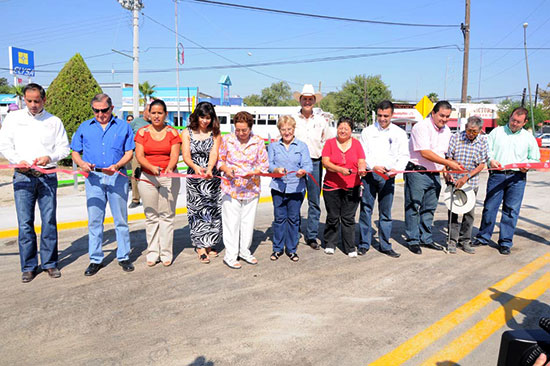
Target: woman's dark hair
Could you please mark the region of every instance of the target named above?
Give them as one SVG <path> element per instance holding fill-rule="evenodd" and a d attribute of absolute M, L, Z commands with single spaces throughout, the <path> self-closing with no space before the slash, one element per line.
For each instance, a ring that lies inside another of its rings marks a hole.
<path fill-rule="evenodd" d="M 240 123 L 247 123 L 248 127 L 251 129 L 253 125 L 254 121 L 254 116 L 248 112 L 244 111 L 241 111 L 234 115 L 233 120 L 233 124 Z"/>
<path fill-rule="evenodd" d="M 337 128 L 340 124 L 344 123 L 348 124 L 352 131 L 353 131 L 354 127 L 354 123 L 352 119 L 349 117 L 347 117 L 343 116 L 345 117 L 340 117 L 337 123 Z"/>
<path fill-rule="evenodd" d="M 208 130 L 212 132 L 213 136 L 218 136 L 220 133 L 220 124 L 213 105 L 209 102 L 201 102 L 196 105 L 194 112 L 189 116 L 189 123 L 188 127 L 192 130 L 197 130 L 199 127 L 199 117 L 210 116 L 211 120 Z"/>
<path fill-rule="evenodd" d="M 164 112 L 167 113 L 167 107 L 164 101 L 160 99 L 155 99 L 155 100 L 151 102 L 148 109 L 149 111 L 150 112 L 153 106 L 156 105 L 161 105 L 162 107 Z"/>

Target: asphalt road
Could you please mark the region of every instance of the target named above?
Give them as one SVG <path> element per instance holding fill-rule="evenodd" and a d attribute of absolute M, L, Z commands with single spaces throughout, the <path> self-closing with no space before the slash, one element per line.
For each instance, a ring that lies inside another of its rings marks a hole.
<path fill-rule="evenodd" d="M 253 248 L 260 262 L 256 267 L 244 264 L 242 270 L 231 270 L 223 265 L 221 256 L 208 265 L 199 263 L 190 245 L 185 214 L 178 216 L 175 237 L 175 263 L 170 267 L 147 268 L 143 254 L 146 247 L 143 221 L 131 223 L 132 259 L 137 267 L 133 273 L 124 273 L 116 263 L 113 225 L 107 225 L 104 245 L 106 266 L 94 277 L 85 277 L 83 273 L 88 264 L 86 228 L 60 232 L 60 265 L 63 277 L 51 280 L 44 272 L 29 284 L 21 284 L 16 238 L 0 240 L 0 268 L 2 300 L 0 304 L 0 363 L 7 365 L 284 365 L 340 365 L 395 364 L 416 365 L 425 363 L 436 365 L 496 365 L 501 333 L 507 329 L 535 328 L 540 315 L 550 316 L 550 284 L 547 278 L 550 266 L 548 233 L 550 226 L 549 173 L 531 172 L 511 256 L 503 257 L 493 247 L 481 247 L 474 256 L 463 252 L 453 255 L 426 249 L 420 257 L 404 248 L 403 187 L 397 186 L 393 212 L 394 218 L 393 247 L 403 255 L 397 260 L 371 249 L 365 257 L 350 259 L 339 250 L 333 257 L 300 244 L 298 251 L 301 260 L 296 264 L 284 257 L 276 262 L 270 262 L 272 204 L 259 204 Z M 446 211 L 441 203 L 435 218 L 435 240 L 441 243 L 445 241 Z M 477 201 L 481 205 L 485 192 L 483 186 Z M 481 210 L 479 205 L 475 225 L 479 225 Z"/>

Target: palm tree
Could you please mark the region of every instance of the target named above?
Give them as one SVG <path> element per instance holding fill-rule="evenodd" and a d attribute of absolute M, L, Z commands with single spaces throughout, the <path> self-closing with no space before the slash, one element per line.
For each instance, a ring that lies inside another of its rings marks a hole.
<path fill-rule="evenodd" d="M 139 89 L 140 93 L 143 97 L 144 101 L 144 105 L 146 105 L 155 92 L 154 87 L 155 89 L 156 85 L 150 85 L 148 81 L 144 81 L 143 83 L 139 84 Z"/>
<path fill-rule="evenodd" d="M 24 96 L 23 93 L 24 85 L 16 85 L 12 87 L 13 94 L 14 93 L 18 98 L 18 104 L 19 108 L 22 108 L 22 100 Z"/>

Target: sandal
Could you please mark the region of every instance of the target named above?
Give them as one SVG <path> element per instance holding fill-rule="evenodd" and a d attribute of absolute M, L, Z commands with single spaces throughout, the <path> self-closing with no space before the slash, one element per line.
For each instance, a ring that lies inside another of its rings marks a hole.
<path fill-rule="evenodd" d="M 225 264 L 230 268 L 233 269 L 241 269 L 241 264 L 237 261 L 236 261 L 232 264 L 231 264 L 224 259 L 223 262 Z"/>
<path fill-rule="evenodd" d="M 274 261 L 278 260 L 281 255 L 282 257 L 283 252 L 273 252 L 270 257 L 270 260 Z"/>
<path fill-rule="evenodd" d="M 219 254 L 215 249 L 211 248 L 206 248 L 206 252 L 209 256 L 218 257 L 219 255 Z"/>
<path fill-rule="evenodd" d="M 293 253 L 289 254 L 289 256 L 290 260 L 294 262 L 298 262 L 299 260 L 299 255 L 298 257 L 297 253 Z"/>
<path fill-rule="evenodd" d="M 206 253 L 206 252 L 205 248 L 198 248 L 200 249 L 194 248 L 194 250 L 199 256 L 199 261 L 204 264 L 209 264 L 210 262 L 209 256 Z M 201 254 L 201 251 L 205 251 L 203 252 Z"/>
<path fill-rule="evenodd" d="M 254 257 L 253 256 L 249 258 L 243 258 L 241 257 L 242 260 L 251 265 L 256 265 L 258 264 L 258 260 Z"/>

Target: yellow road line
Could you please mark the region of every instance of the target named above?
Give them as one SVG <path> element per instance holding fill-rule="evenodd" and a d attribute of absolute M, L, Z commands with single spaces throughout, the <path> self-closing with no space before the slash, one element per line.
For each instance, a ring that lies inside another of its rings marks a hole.
<path fill-rule="evenodd" d="M 519 313 L 534 300 L 541 296 L 544 292 L 550 288 L 550 273 L 545 273 L 542 277 L 526 288 L 505 304 L 494 311 L 486 318 L 480 321 L 471 328 L 458 337 L 445 348 L 424 362 L 422 366 L 437 365 L 444 361 L 455 363 L 459 361 L 469 354 L 495 332 L 501 328 L 512 318 Z"/>
<path fill-rule="evenodd" d="M 485 306 L 493 301 L 494 292 L 488 289 L 453 311 L 430 326 L 406 341 L 392 351 L 373 362 L 370 366 L 400 365 L 408 360 L 453 329 L 459 324 L 467 319 Z M 546 254 L 536 259 L 519 270 L 490 287 L 500 292 L 504 292 L 523 280 L 542 267 L 550 262 L 550 254 Z"/>
<path fill-rule="evenodd" d="M 88 226 L 88 220 L 79 220 L 70 222 L 58 223 L 57 227 L 58 231 L 61 231 L 79 228 L 84 228 Z M 10 229 L 0 230 L 0 239 L 10 238 L 18 236 L 18 229 Z M 137 213 L 128 215 L 128 222 L 143 220 L 145 219 L 145 215 L 142 213 Z M 176 208 L 176 215 L 187 214 L 187 207 Z M 272 196 L 266 196 L 264 197 L 260 197 L 259 202 L 260 203 L 272 202 Z M 104 224 L 113 224 L 113 217 L 109 217 L 104 220 Z M 35 230 L 37 234 L 41 232 L 41 226 L 35 226 Z"/>

